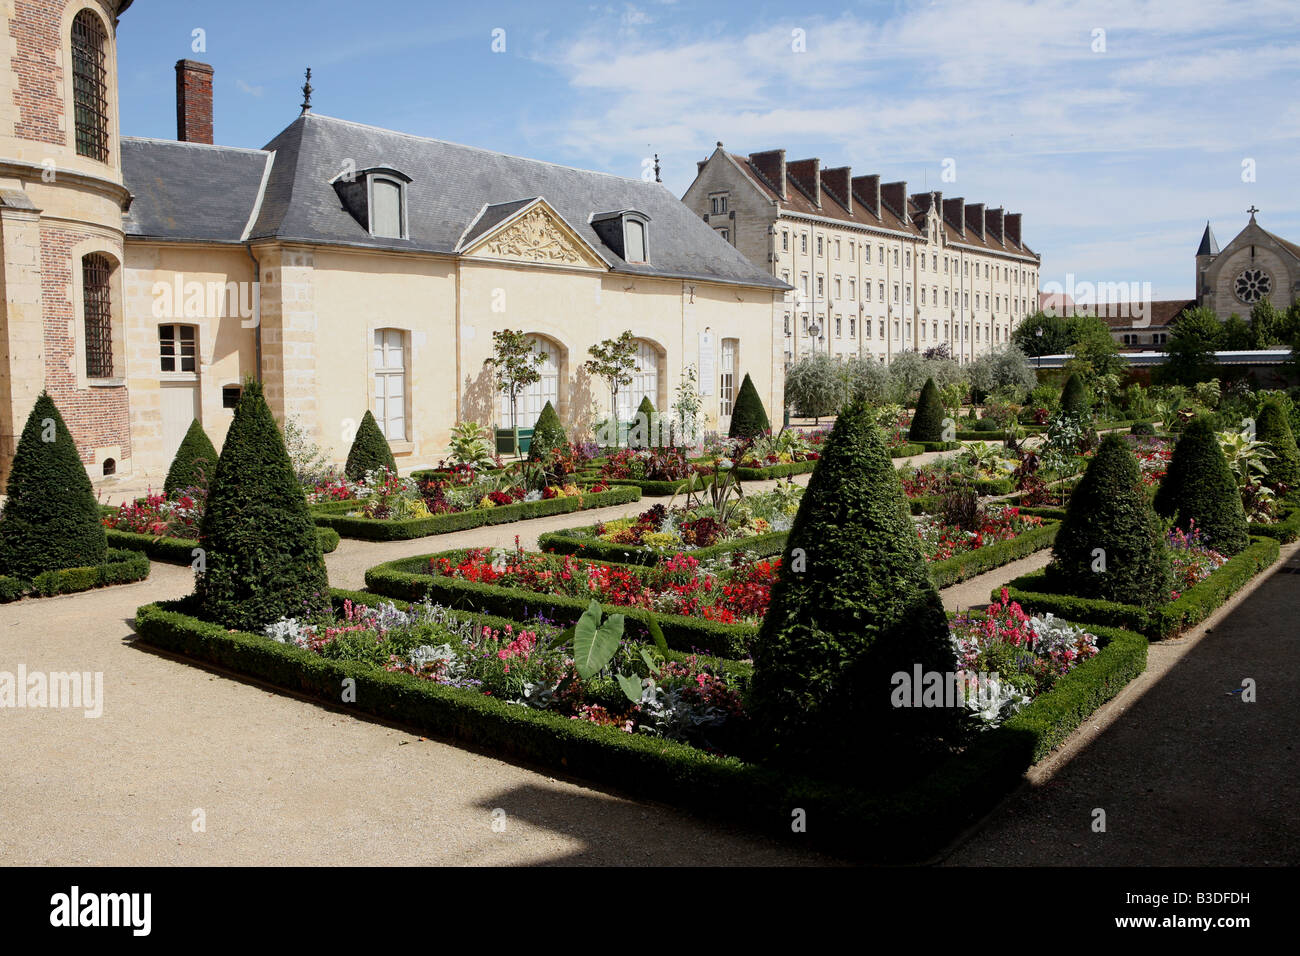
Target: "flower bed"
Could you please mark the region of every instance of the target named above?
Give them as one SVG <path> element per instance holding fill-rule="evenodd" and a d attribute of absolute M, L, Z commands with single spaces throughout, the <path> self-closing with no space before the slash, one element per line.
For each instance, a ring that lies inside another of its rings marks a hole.
<path fill-rule="evenodd" d="M 1051 612 L 1081 623 L 1121 627 L 1135 631 L 1153 639 L 1162 639 L 1176 634 L 1201 622 L 1254 577 L 1278 559 L 1280 543 L 1274 538 L 1252 538 L 1250 545 L 1194 584 L 1187 586 L 1171 602 L 1151 608 L 1077 596 L 1054 589 L 1045 571 L 1034 572 L 1015 579 L 1006 586 L 1012 598 L 1026 608 L 1042 612 Z M 1184 564 L 1183 573 L 1187 573 L 1188 565 Z"/>
<path fill-rule="evenodd" d="M 1024 558 L 1053 544 L 1060 527 L 1059 520 L 1049 520 L 1021 509 L 1009 508 L 1001 509 L 989 508 L 990 512 L 1004 512 L 990 524 L 990 535 L 980 534 L 978 543 L 965 531 L 961 540 L 955 540 L 951 532 L 935 532 L 933 523 L 925 523 L 919 531 L 924 545 L 926 530 L 954 547 L 964 549 L 942 558 L 931 558 L 928 569 L 938 588 L 946 588 L 975 576 Z M 1015 513 L 1013 517 L 1006 516 L 1010 512 Z"/>
<path fill-rule="evenodd" d="M 725 517 L 720 518 L 718 507 L 708 502 L 691 502 L 671 507 L 658 504 L 635 516 L 544 534 L 539 540 L 540 550 L 639 564 L 653 564 L 666 554 L 685 551 L 700 559 L 738 550 L 770 554 L 779 552 L 796 512 L 804 488 L 787 482 L 776 490 L 737 498 L 725 506 Z"/>
<path fill-rule="evenodd" d="M 641 489 L 628 486 L 617 486 L 601 491 L 579 488 L 573 493 L 566 492 L 534 500 L 523 500 L 508 504 L 497 504 L 491 499 L 477 507 L 419 517 L 397 518 L 369 518 L 355 512 L 361 502 L 349 501 L 313 506 L 312 513 L 317 525 L 333 529 L 342 536 L 370 540 L 402 540 L 533 518 L 629 503 L 641 499 Z"/>
<path fill-rule="evenodd" d="M 52 570 L 40 573 L 29 581 L 11 576 L 0 576 L 0 603 L 16 601 L 26 596 L 46 597 L 89 590 L 94 588 L 134 582 L 146 579 L 150 570 L 148 557 L 135 551 L 110 548 L 103 563 L 95 566 Z"/>
<path fill-rule="evenodd" d="M 144 643 L 339 706 L 338 688 L 347 680 L 355 681 L 354 711 L 403 724 L 420 733 L 450 737 L 511 757 L 556 768 L 626 790 L 640 798 L 660 800 L 789 839 L 822 841 L 834 853 L 883 861 L 918 860 L 930 855 L 995 804 L 1020 779 L 1024 770 L 1064 740 L 1079 724 L 1146 667 L 1146 642 L 1135 633 L 1093 627 L 1098 653 L 1070 669 L 1020 711 L 979 736 L 959 754 L 903 788 L 886 793 L 817 781 L 659 737 L 508 702 L 470 687 L 460 687 L 357 660 L 327 657 L 302 647 L 220 627 L 194 617 L 190 600 L 147 605 L 137 611 L 135 627 Z M 792 837 L 790 808 L 799 806 L 822 825 Z M 335 591 L 336 601 L 354 594 Z"/>
<path fill-rule="evenodd" d="M 979 510 L 978 527 L 968 529 L 946 522 L 937 515 L 926 515 L 917 523 L 917 533 L 923 554 L 929 562 L 944 560 L 974 551 L 997 542 L 1010 540 L 1027 531 L 1041 527 L 1044 521 L 1039 517 L 1023 514 L 1015 506 L 993 506 Z"/>
<path fill-rule="evenodd" d="M 1268 523 L 1258 523 L 1252 522 L 1249 526 L 1250 534 L 1274 538 L 1283 543 L 1288 543 L 1300 538 L 1300 504 L 1293 503 L 1291 499 L 1283 499 L 1279 509 L 1276 521 Z"/>

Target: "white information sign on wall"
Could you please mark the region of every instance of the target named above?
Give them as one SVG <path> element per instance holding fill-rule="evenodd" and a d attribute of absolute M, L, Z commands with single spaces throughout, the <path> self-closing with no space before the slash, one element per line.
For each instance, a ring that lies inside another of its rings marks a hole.
<path fill-rule="evenodd" d="M 716 362 L 713 335 L 708 331 L 702 331 L 699 336 L 699 386 L 700 394 L 704 396 L 712 396 L 714 392 L 713 386 L 716 375 Z"/>

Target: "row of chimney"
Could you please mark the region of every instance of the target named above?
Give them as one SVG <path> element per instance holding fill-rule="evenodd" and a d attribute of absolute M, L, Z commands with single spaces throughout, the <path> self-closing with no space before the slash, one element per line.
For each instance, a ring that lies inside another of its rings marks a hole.
<path fill-rule="evenodd" d="M 821 161 L 815 158 L 787 162 L 783 148 L 749 154 L 749 163 L 783 199 L 788 199 L 791 184 L 805 193 L 819 209 L 823 204 L 824 193 L 852 215 L 858 215 L 859 209 L 881 221 L 882 203 L 904 221 L 909 221 L 907 203 L 909 199 L 925 214 L 938 203 L 941 217 L 965 239 L 968 230 L 983 241 L 991 238 L 1004 245 L 1009 242 L 1018 248 L 1021 244 L 1022 213 L 1005 213 L 1004 208 L 986 209 L 983 203 L 966 203 L 964 198 L 944 199 L 939 191 L 907 195 L 907 182 L 881 183 L 879 175 L 853 176 L 849 166 L 821 169 Z"/>

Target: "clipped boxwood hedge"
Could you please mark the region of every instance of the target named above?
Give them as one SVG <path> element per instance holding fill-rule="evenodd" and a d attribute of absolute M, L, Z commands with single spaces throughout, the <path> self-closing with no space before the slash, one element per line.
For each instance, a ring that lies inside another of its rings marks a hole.
<path fill-rule="evenodd" d="M 317 525 L 332 529 L 344 537 L 378 541 L 405 540 L 432 535 L 461 531 L 478 527 L 635 502 L 641 499 L 641 489 L 620 485 L 603 492 L 585 492 L 580 496 L 563 497 L 448 513 L 429 517 L 394 520 L 351 517 L 343 513 L 358 507 L 360 502 L 352 501 L 330 502 L 312 506 L 311 511 Z"/>
<path fill-rule="evenodd" d="M 597 479 L 593 476 L 591 480 L 598 480 L 611 487 L 617 486 L 624 487 L 628 486 L 638 488 L 642 495 L 652 497 L 662 497 L 674 495 L 691 480 L 689 477 L 675 480 L 659 480 L 624 478 L 620 479 L 601 478 Z M 716 475 L 699 475 L 696 484 L 697 489 L 705 488 L 714 482 Z"/>
<path fill-rule="evenodd" d="M 142 643 L 311 697 L 339 709 L 339 687 L 349 678 L 356 682 L 356 703 L 345 705 L 355 712 L 398 723 L 424 734 L 455 739 L 513 758 L 554 767 L 626 791 L 642 799 L 660 800 L 790 840 L 813 841 L 840 855 L 890 862 L 918 861 L 936 852 L 1016 785 L 1026 768 L 1048 753 L 1146 667 L 1147 644 L 1139 635 L 1120 630 L 1093 628 L 1102 650 L 997 728 L 983 734 L 963 752 L 895 794 L 876 794 L 784 773 L 732 757 L 721 757 L 681 744 L 514 705 L 481 694 L 355 663 L 325 659 L 305 650 L 193 618 L 189 599 L 140 607 L 134 625 Z M 807 834 L 792 835 L 791 809 L 804 809 L 810 824 Z"/>
<path fill-rule="evenodd" d="M 45 597 L 84 591 L 100 587 L 135 582 L 146 579 L 150 569 L 148 556 L 134 551 L 109 547 L 104 563 L 94 566 L 62 569 L 42 572 L 36 575 L 29 581 L 9 576 L 0 576 L 0 603 L 15 601 L 25 596 Z"/>
<path fill-rule="evenodd" d="M 429 569 L 431 559 L 446 557 L 455 560 L 466 554 L 463 548 L 390 561 L 368 569 L 365 575 L 366 586 L 372 592 L 411 602 L 427 598 L 450 609 L 483 612 L 517 620 L 527 620 L 541 613 L 551 620 L 576 620 L 588 606 L 589 598 L 545 594 L 528 590 L 435 575 Z M 662 613 L 654 615 L 670 648 L 688 651 L 694 649 L 717 656 L 738 659 L 748 657 L 750 644 L 758 631 L 757 625 L 723 623 L 695 617 Z M 623 613 L 630 637 L 648 639 L 647 612 L 636 608 L 607 604 L 602 606 L 605 613 Z M 649 569 L 638 565 L 622 565 L 634 574 L 643 575 Z"/>
<path fill-rule="evenodd" d="M 981 442 L 990 443 L 1002 440 L 1006 429 L 999 428 L 994 430 L 982 431 L 966 429 L 957 429 L 955 436 L 957 442 Z M 1040 434 L 1046 430 L 1046 426 L 1040 425 L 1028 425 L 1022 424 L 1018 426 L 1028 435 Z"/>
<path fill-rule="evenodd" d="M 890 458 L 906 458 L 921 454 L 928 450 L 927 445 L 942 445 L 942 442 L 929 443 L 923 442 L 906 442 L 901 444 L 888 447 Z"/>
<path fill-rule="evenodd" d="M 144 552 L 150 559 L 162 562 L 187 565 L 193 561 L 193 551 L 200 546 L 197 539 L 149 535 L 108 528 L 106 534 L 109 545 L 116 548 Z M 323 553 L 330 553 L 337 549 L 340 542 L 340 535 L 331 528 L 317 527 L 316 532 Z"/>
<path fill-rule="evenodd" d="M 793 475 L 809 473 L 816 469 L 817 459 L 802 462 L 780 463 L 758 468 L 753 468 L 737 466 L 733 469 L 737 478 L 742 481 L 767 480 L 788 477 Z"/>
<path fill-rule="evenodd" d="M 586 559 L 641 565 L 651 565 L 681 549 L 658 550 L 641 545 L 616 544 L 591 536 L 595 525 L 543 533 L 538 540 L 538 549 L 544 552 L 581 556 Z M 784 550 L 787 532 L 770 532 L 764 534 L 735 539 L 704 547 L 691 549 L 683 552 L 701 561 L 740 550 L 750 551 L 765 556 L 780 554 Z"/>
<path fill-rule="evenodd" d="M 1277 539 L 1280 543 L 1290 543 L 1300 537 L 1300 504 L 1294 504 L 1289 506 L 1285 505 L 1281 508 L 1278 521 L 1270 523 L 1250 523 L 1248 527 L 1251 535 L 1268 537 Z"/>
<path fill-rule="evenodd" d="M 922 452 L 938 452 L 956 450 L 963 447 L 961 441 L 936 441 L 934 442 L 920 442 L 912 443 L 921 446 Z M 892 457 L 900 457 L 896 455 L 891 453 Z"/>
<path fill-rule="evenodd" d="M 939 588 L 946 588 L 977 575 L 1021 559 L 1052 545 L 1060 526 L 1060 521 L 1045 521 L 1044 525 L 1026 531 L 1009 540 L 998 541 L 975 550 L 946 559 L 928 564 L 931 576 Z"/>
<path fill-rule="evenodd" d="M 1052 613 L 1076 623 L 1121 627 L 1135 631 L 1153 639 L 1161 639 L 1175 635 L 1201 622 L 1258 574 L 1278 559 L 1280 551 L 1278 539 L 1252 538 L 1250 545 L 1207 578 L 1183 592 L 1178 599 L 1151 608 L 1046 591 L 1046 574 L 1040 571 L 1018 577 L 1006 585 L 1011 599 L 1020 603 L 1026 610 Z M 992 596 L 995 601 L 999 595 L 999 589 L 994 589 Z"/>

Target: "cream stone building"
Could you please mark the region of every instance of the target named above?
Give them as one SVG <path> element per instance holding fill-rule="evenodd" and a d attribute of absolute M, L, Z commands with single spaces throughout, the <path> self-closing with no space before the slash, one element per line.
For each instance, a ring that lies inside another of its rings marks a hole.
<path fill-rule="evenodd" d="M 219 448 L 244 379 L 259 378 L 277 418 L 295 418 L 336 461 L 346 457 L 352 429 L 372 409 L 402 469 L 442 459 L 450 428 L 461 419 L 509 426 L 509 410 L 486 366 L 494 329 L 523 329 L 545 357 L 541 379 L 518 403 L 518 425 L 529 428 L 548 399 L 568 424 L 581 429 L 609 413 L 608 388 L 581 368 L 592 345 L 630 329 L 638 343 L 638 368 L 615 409 L 626 420 L 644 395 L 666 412 L 687 364 L 698 369 L 707 427 L 726 428 L 733 392 L 747 371 L 771 411 L 782 406 L 782 299 L 788 288 L 711 229 L 660 184 L 558 166 L 317 115 L 308 106 L 261 150 L 212 145 L 212 67 L 186 60 L 176 64 L 179 141 L 119 137 L 115 52 L 116 21 L 129 2 L 47 0 L 0 5 L 0 34 L 14 38 L 17 54 L 0 72 L 0 237 L 4 251 L 3 359 L 0 363 L 0 480 L 35 396 L 47 387 L 62 410 L 93 478 L 109 474 L 162 475 L 191 420 L 197 418 Z"/>
<path fill-rule="evenodd" d="M 781 350 L 786 362 L 817 349 L 838 358 L 864 356 L 887 362 L 900 351 L 924 351 L 946 344 L 953 356 L 965 362 L 1007 341 L 1016 325 L 1037 310 L 1040 257 L 1022 241 L 1022 216 L 932 191 L 908 194 L 906 182 L 881 183 L 878 175 L 854 176 L 849 167 L 823 168 L 819 159 L 788 161 L 783 149 L 740 155 L 726 151 L 719 142 L 713 154 L 698 164 L 698 174 L 682 200 L 718 233 L 768 273 L 793 287 L 781 308 Z"/>

